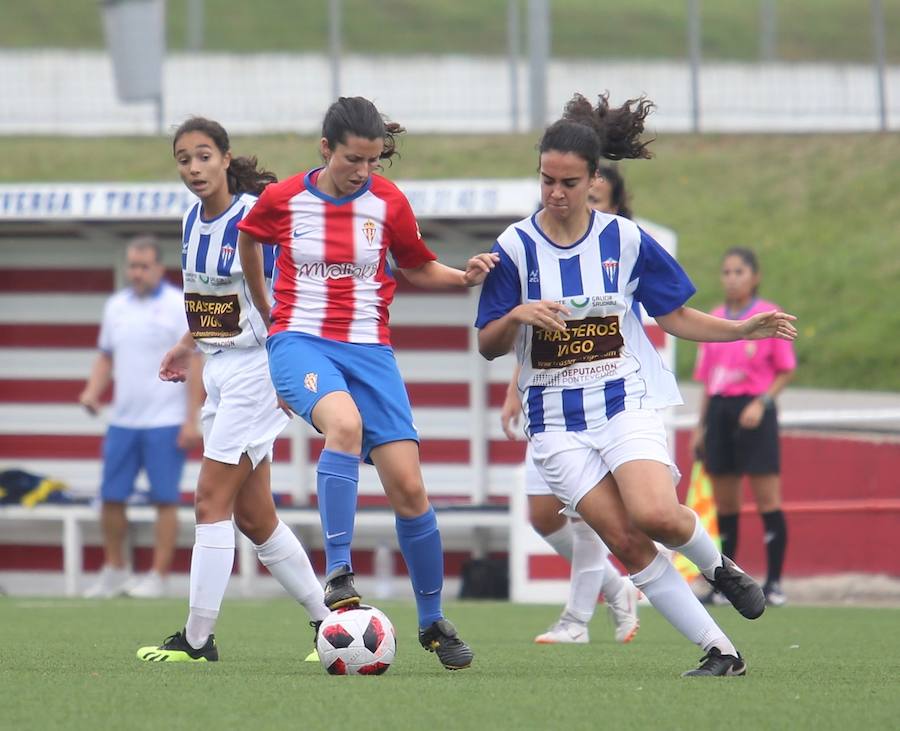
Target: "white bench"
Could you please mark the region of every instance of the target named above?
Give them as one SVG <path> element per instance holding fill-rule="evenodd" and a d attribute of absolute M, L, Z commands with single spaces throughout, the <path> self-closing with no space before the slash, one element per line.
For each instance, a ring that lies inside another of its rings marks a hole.
<path fill-rule="evenodd" d="M 80 589 L 83 569 L 84 526 L 90 524 L 99 525 L 99 512 L 94 506 L 80 504 L 45 504 L 32 507 L 9 505 L 0 506 L 0 525 L 7 521 L 39 521 L 60 522 L 62 530 L 63 567 L 65 595 L 76 596 Z M 506 506 L 462 506 L 436 507 L 439 525 L 443 536 L 450 539 L 463 537 L 475 557 L 486 555 L 494 537 L 505 546 L 509 543 L 510 517 Z M 257 576 L 257 560 L 250 541 L 238 532 L 237 548 L 238 556 L 238 584 L 246 596 L 251 596 Z M 381 535 L 394 535 L 394 514 L 389 508 L 360 508 L 355 519 L 357 532 L 374 531 Z M 281 508 L 277 510 L 282 520 L 293 528 L 306 529 L 318 537 L 320 529 L 319 512 L 313 508 Z M 152 523 L 157 516 L 153 506 L 127 506 L 128 523 Z M 181 525 L 194 525 L 193 507 L 185 506 L 178 509 L 178 520 Z"/>

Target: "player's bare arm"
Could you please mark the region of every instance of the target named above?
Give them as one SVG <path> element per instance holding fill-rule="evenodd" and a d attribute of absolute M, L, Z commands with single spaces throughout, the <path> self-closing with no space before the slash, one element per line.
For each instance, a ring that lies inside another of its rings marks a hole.
<path fill-rule="evenodd" d="M 478 334 L 480 354 L 488 360 L 492 360 L 509 352 L 512 348 L 520 325 L 530 325 L 552 331 L 562 332 L 566 330 L 565 316 L 571 313 L 564 305 L 551 301 L 541 300 L 541 301 L 518 305 L 502 317 L 487 324 Z"/>
<path fill-rule="evenodd" d="M 521 419 L 522 407 L 517 385 L 520 369 L 518 363 L 507 387 L 504 402 L 501 411 L 501 425 L 505 434 L 509 440 L 515 440 L 519 438 L 518 427 Z"/>
<path fill-rule="evenodd" d="M 182 382 L 186 381 L 197 351 L 194 339 L 191 333 L 187 331 L 176 344 L 164 355 L 160 365 L 159 374 L 160 380 L 171 382 Z"/>
<path fill-rule="evenodd" d="M 482 283 L 487 275 L 494 267 L 499 259 L 497 254 L 483 253 L 469 259 L 465 271 L 450 267 L 436 261 L 429 261 L 419 267 L 401 270 L 409 282 L 418 288 L 436 290 L 477 286 Z"/>
<path fill-rule="evenodd" d="M 266 292 L 263 256 L 261 248 L 261 244 L 245 233 L 241 231 L 238 238 L 238 249 L 245 280 L 248 286 L 253 303 L 260 313 L 264 323 L 268 326 L 270 319 L 270 305 Z"/>
<path fill-rule="evenodd" d="M 99 413 L 101 396 L 112 381 L 112 374 L 113 360 L 111 355 L 101 351 L 94 362 L 91 372 L 83 390 L 79 397 L 79 402 L 91 415 L 95 416 Z"/>
<path fill-rule="evenodd" d="M 660 327 L 668 333 L 682 339 L 705 342 L 729 342 L 734 340 L 776 338 L 794 341 L 798 332 L 792 323 L 797 318 L 787 313 L 774 311 L 759 314 L 742 321 L 734 321 L 713 316 L 690 307 L 680 307 L 665 315 L 656 315 L 656 320 Z"/>
<path fill-rule="evenodd" d="M 177 440 L 178 446 L 183 450 L 191 451 L 202 445 L 202 432 L 200 426 L 200 414 L 206 395 L 203 383 L 203 356 L 197 349 L 189 356 L 187 377 L 186 377 L 188 397 L 185 419 L 179 432 Z"/>

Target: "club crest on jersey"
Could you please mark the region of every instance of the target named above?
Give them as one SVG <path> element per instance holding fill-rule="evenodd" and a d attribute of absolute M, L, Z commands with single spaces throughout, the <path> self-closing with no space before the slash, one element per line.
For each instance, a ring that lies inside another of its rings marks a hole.
<path fill-rule="evenodd" d="M 230 269 L 230 264 L 233 259 L 235 251 L 235 246 L 229 243 L 225 243 L 221 248 L 220 259 L 223 266 Z"/>
<path fill-rule="evenodd" d="M 609 258 L 602 262 L 604 271 L 610 283 L 615 283 L 619 261 L 615 259 Z"/>
<path fill-rule="evenodd" d="M 305 375 L 304 380 L 304 387 L 308 390 L 313 393 L 317 393 L 317 373 L 313 372 L 310 372 Z"/>
<path fill-rule="evenodd" d="M 372 244 L 374 240 L 376 232 L 376 224 L 370 218 L 363 223 L 362 228 L 365 237 L 369 244 Z"/>

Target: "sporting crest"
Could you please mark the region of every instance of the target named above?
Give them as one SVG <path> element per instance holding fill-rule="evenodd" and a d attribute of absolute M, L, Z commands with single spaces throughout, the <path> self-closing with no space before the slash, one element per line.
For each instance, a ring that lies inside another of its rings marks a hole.
<path fill-rule="evenodd" d="M 304 380 L 304 385 L 306 389 L 313 393 L 317 393 L 317 373 L 313 372 L 310 372 L 305 375 Z"/>
<path fill-rule="evenodd" d="M 363 232 L 369 244 L 373 244 L 376 232 L 376 224 L 370 219 L 366 220 L 362 226 Z"/>

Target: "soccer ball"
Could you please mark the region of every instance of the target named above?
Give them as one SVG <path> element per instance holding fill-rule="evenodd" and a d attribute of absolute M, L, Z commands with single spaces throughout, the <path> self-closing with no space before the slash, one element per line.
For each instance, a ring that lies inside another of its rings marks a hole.
<path fill-rule="evenodd" d="M 330 675 L 379 675 L 386 672 L 393 660 L 396 650 L 396 635 L 393 625 L 381 611 L 371 606 L 359 605 L 335 610 L 325 618 L 318 631 L 317 648 L 320 661 Z"/>

